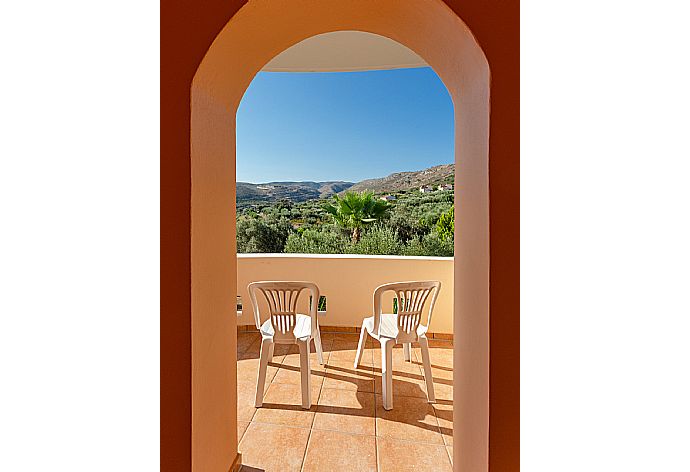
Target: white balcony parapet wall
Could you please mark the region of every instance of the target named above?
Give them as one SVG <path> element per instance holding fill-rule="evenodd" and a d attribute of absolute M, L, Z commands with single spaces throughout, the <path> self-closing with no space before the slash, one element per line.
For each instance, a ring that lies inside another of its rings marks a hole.
<path fill-rule="evenodd" d="M 374 288 L 385 283 L 415 280 L 439 280 L 442 285 L 433 316 L 430 331 L 434 333 L 453 333 L 453 291 L 454 259 L 443 257 L 358 255 L 277 254 L 238 254 L 237 293 L 243 297 L 243 313 L 238 316 L 238 325 L 253 325 L 254 321 L 247 287 L 250 282 L 262 280 L 301 280 L 315 282 L 327 299 L 327 314 L 318 320 L 323 326 L 360 327 L 364 317 L 372 315 Z M 392 311 L 392 294 L 389 300 L 384 300 L 384 310 Z M 300 300 L 305 314 L 309 296 L 303 295 Z"/>

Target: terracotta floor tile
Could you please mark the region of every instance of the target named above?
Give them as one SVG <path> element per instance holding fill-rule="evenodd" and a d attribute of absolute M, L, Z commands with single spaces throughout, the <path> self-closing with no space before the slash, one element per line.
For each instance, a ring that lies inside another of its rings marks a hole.
<path fill-rule="evenodd" d="M 356 355 L 356 347 L 349 349 L 333 350 L 330 354 L 328 364 L 334 365 L 354 367 L 354 362 Z M 365 366 L 373 366 L 373 349 L 365 348 L 363 351 L 362 356 L 360 361 L 360 365 Z"/>
<path fill-rule="evenodd" d="M 258 360 L 259 358 L 259 354 L 258 352 L 256 353 L 246 352 L 238 355 L 237 360 L 238 362 L 242 360 Z M 281 359 L 277 362 L 279 363 L 283 360 Z"/>
<path fill-rule="evenodd" d="M 324 339 L 323 334 L 321 339 L 322 343 L 322 347 L 324 354 L 324 358 L 328 357 L 327 356 L 327 353 L 330 353 L 332 349 L 332 340 Z M 315 346 L 312 342 L 312 349 L 315 353 Z"/>
<path fill-rule="evenodd" d="M 376 395 L 376 435 L 382 437 L 388 437 L 443 445 L 444 444 L 432 406 L 425 399 L 410 397 L 393 397 L 393 409 L 389 411 L 383 410 L 382 399 L 380 395 Z"/>
<path fill-rule="evenodd" d="M 274 351 L 274 360 L 277 356 L 282 361 L 285 355 L 292 353 L 298 353 L 298 347 L 293 344 L 275 344 Z"/>
<path fill-rule="evenodd" d="M 283 357 L 282 364 L 300 368 L 300 359 L 299 348 L 296 347 L 296 349 L 291 349 L 290 352 Z M 312 370 L 319 370 L 323 371 L 328 361 L 330 353 L 326 351 L 323 352 L 324 365 L 319 364 L 318 359 L 317 353 L 313 349 L 313 345 L 310 354 L 310 364 Z"/>
<path fill-rule="evenodd" d="M 238 361 L 246 359 L 253 359 L 258 360 L 260 356 L 261 339 L 258 339 L 255 343 L 251 345 L 249 349 L 242 354 L 238 356 Z M 277 344 L 274 347 L 274 355 L 272 361 L 274 363 L 281 364 L 286 354 L 288 354 L 292 346 L 297 347 L 293 345 Z"/>
<path fill-rule="evenodd" d="M 315 472 L 338 471 L 376 472 L 377 468 L 376 459 L 376 440 L 374 436 L 367 436 L 346 434 L 333 431 L 312 431 L 303 468 L 303 472 Z"/>
<path fill-rule="evenodd" d="M 238 438 L 245 472 L 296 471 L 406 471 L 448 471 L 452 469 L 452 411 L 453 347 L 451 342 L 430 340 L 435 391 L 438 402 L 433 405 L 428 404 L 420 348 L 414 346 L 412 362 L 404 362 L 402 345 L 393 349 L 393 411 L 382 409 L 380 368 L 381 360 L 379 344 L 372 337 L 367 338 L 361 366 L 355 370 L 353 366 L 359 335 L 354 333 L 322 333 L 325 366 L 319 365 L 313 344 L 310 359 L 312 371 L 312 409 L 301 409 L 301 376 L 299 370 L 299 351 L 297 345 L 276 345 L 273 362 L 268 367 L 264 407 L 257 410 L 253 407 L 261 341 L 258 333 L 239 333 L 238 338 Z M 271 447 L 267 447 L 267 438 L 271 438 Z"/>
<path fill-rule="evenodd" d="M 440 339 L 435 339 L 431 338 L 433 339 L 428 339 L 429 347 L 434 348 L 443 349 L 452 351 L 454 346 L 453 341 Z M 412 346 L 419 348 L 419 344 L 417 343 Z"/>
<path fill-rule="evenodd" d="M 258 333 L 241 333 L 238 337 L 238 435 L 245 471 L 305 471 L 376 470 L 383 471 L 425 470 L 442 471 L 452 470 L 452 401 L 453 357 L 452 342 L 430 340 L 435 391 L 438 402 L 433 405 L 428 404 L 420 348 L 414 347 L 412 362 L 405 362 L 401 345 L 393 349 L 393 411 L 382 409 L 380 368 L 381 360 L 378 342 L 369 337 L 364 351 L 360 368 L 353 368 L 359 334 L 324 333 L 322 337 L 325 366 L 319 365 L 315 351 L 310 354 L 313 407 L 309 411 L 301 408 L 301 376 L 299 370 L 299 351 L 296 345 L 276 345 L 274 358 L 268 369 L 264 407 L 257 410 L 253 408 L 259 359 L 260 339 Z M 267 437 L 278 438 L 271 448 L 266 448 Z"/>
<path fill-rule="evenodd" d="M 432 376 L 434 380 L 434 386 L 436 398 L 444 400 L 452 400 L 453 366 L 453 361 L 452 344 L 442 341 L 437 341 L 436 344 L 441 344 L 445 346 L 443 349 L 430 347 L 430 356 L 432 367 Z M 419 348 L 414 348 L 415 358 L 415 362 L 423 373 L 423 366 L 421 352 Z M 430 340 L 430 345 L 432 345 L 433 340 Z M 426 392 L 426 385 L 424 384 L 424 389 Z"/>
<path fill-rule="evenodd" d="M 349 351 L 349 353 L 344 355 L 340 354 L 336 355 L 335 359 L 341 358 L 341 360 L 346 356 L 348 357 L 347 361 L 354 361 L 354 355 L 357 349 L 359 340 L 359 335 L 347 335 L 339 335 L 335 338 L 329 348 L 331 353 L 340 353 L 344 351 Z M 372 350 L 374 347 L 373 338 L 369 338 L 365 343 L 364 350 Z M 363 356 L 368 360 L 367 356 Z"/>
<path fill-rule="evenodd" d="M 432 375 L 435 380 L 442 382 L 440 383 L 452 384 L 453 376 L 453 367 L 447 367 L 434 364 L 432 359 Z M 414 362 L 420 369 L 423 373 L 423 366 L 421 357 L 421 353 L 415 353 L 416 359 Z"/>
<path fill-rule="evenodd" d="M 237 378 L 238 382 L 247 382 L 256 384 L 258 376 L 258 368 L 261 360 L 257 359 L 242 359 L 237 361 Z M 278 371 L 280 363 L 270 362 L 267 367 L 266 376 L 266 384 L 271 382 Z"/>
<path fill-rule="evenodd" d="M 245 421 L 251 421 L 254 415 L 256 409 L 254 408 L 256 387 L 256 382 L 238 381 L 238 386 L 237 397 L 238 395 L 237 410 L 238 420 Z"/>
<path fill-rule="evenodd" d="M 334 350 L 340 344 L 348 344 L 357 346 L 360 337 L 359 333 L 331 333 L 332 338 L 334 342 Z"/>
<path fill-rule="evenodd" d="M 394 369 L 397 367 L 403 368 L 403 365 L 412 366 L 416 365 L 412 362 L 408 362 L 404 360 L 404 354 L 403 350 L 402 345 L 398 344 L 393 349 L 393 356 L 392 361 Z M 380 368 L 381 366 L 381 353 L 380 346 L 377 341 L 376 346 L 374 354 L 374 366 Z"/>
<path fill-rule="evenodd" d="M 252 422 L 245 433 L 243 438 L 238 447 L 239 451 L 242 455 L 242 463 L 247 466 L 267 472 L 299 472 L 302 464 L 310 431 L 306 429 L 296 428 L 280 425 L 262 424 Z"/>
<path fill-rule="evenodd" d="M 431 347 L 438 347 L 446 349 L 450 349 L 452 350 L 454 345 L 454 341 L 450 340 L 441 339 L 437 339 L 431 338 L 433 339 L 428 339 L 429 345 Z"/>
<path fill-rule="evenodd" d="M 427 398 L 425 381 L 421 367 L 415 362 L 414 355 L 411 362 L 405 361 L 402 348 L 395 348 L 393 351 L 393 360 L 392 364 L 393 370 L 393 396 L 410 396 L 420 398 Z M 381 361 L 380 356 L 374 359 L 375 371 L 377 375 L 375 385 L 375 393 L 382 394 L 381 377 Z"/>
<path fill-rule="evenodd" d="M 393 349 L 392 365 L 394 370 L 402 372 L 407 372 L 414 373 L 418 375 L 421 374 L 421 365 L 417 363 L 414 354 L 412 354 L 411 361 L 405 361 L 402 346 L 398 346 Z M 379 370 L 381 366 L 381 353 L 380 349 L 376 349 L 374 353 L 374 366 Z"/>
<path fill-rule="evenodd" d="M 374 394 L 349 390 L 322 388 L 312 429 L 328 430 L 367 435 L 375 435 L 375 399 Z"/>
<path fill-rule="evenodd" d="M 436 415 L 440 430 L 443 436 L 444 442 L 447 446 L 453 446 L 453 407 L 452 402 L 446 403 L 442 400 L 432 405 L 432 406 Z"/>
<path fill-rule="evenodd" d="M 297 344 L 291 343 L 286 344 L 276 344 L 276 349 L 279 345 L 281 348 L 282 354 L 299 354 L 299 348 Z M 326 352 L 330 352 L 329 348 L 332 344 L 332 340 L 327 340 L 322 338 L 322 349 Z M 316 352 L 315 340 L 313 338 L 310 343 L 310 351 L 312 354 Z"/>
<path fill-rule="evenodd" d="M 378 463 L 380 472 L 402 472 L 406 471 L 423 472 L 437 472 L 452 471 L 450 460 L 445 446 L 438 446 L 408 441 L 402 441 L 386 438 L 377 437 Z"/>
<path fill-rule="evenodd" d="M 332 343 L 337 336 L 337 334 L 335 333 L 321 331 L 321 334 L 322 342 L 327 343 L 325 342 Z"/>
<path fill-rule="evenodd" d="M 272 383 L 264 396 L 263 406 L 256 411 L 252 421 L 256 422 L 288 425 L 303 428 L 310 428 L 312 424 L 316 407 L 319 397 L 320 387 L 316 386 L 312 386 L 312 408 L 309 410 L 304 410 L 301 406 L 301 386 L 299 385 Z"/>
<path fill-rule="evenodd" d="M 275 383 L 288 384 L 295 385 L 301 385 L 301 372 L 299 367 L 290 366 L 283 365 L 278 371 L 272 382 Z M 311 380 L 312 386 L 320 387 L 324 380 L 324 370 L 317 370 L 313 369 L 311 372 Z"/>
<path fill-rule="evenodd" d="M 436 400 L 453 401 L 453 388 L 452 383 L 449 385 L 444 383 L 434 382 L 434 389 L 436 397 Z"/>
<path fill-rule="evenodd" d="M 341 362 L 349 362 L 353 363 L 355 359 L 355 354 L 357 351 L 357 343 L 355 342 L 340 343 L 335 341 L 331 350 L 332 355 L 331 359 L 340 361 Z M 371 343 L 364 344 L 364 352 L 370 353 L 362 355 L 362 359 L 368 363 L 371 363 L 371 357 L 370 357 L 374 347 Z"/>
<path fill-rule="evenodd" d="M 261 337 L 257 336 L 253 343 L 249 345 L 249 347 L 242 352 L 241 356 L 238 356 L 238 358 L 258 358 L 260 353 L 261 343 Z"/>
<path fill-rule="evenodd" d="M 237 420 L 237 425 L 238 441 L 241 441 L 243 435 L 250 423 L 251 422 Z"/>
<path fill-rule="evenodd" d="M 443 368 L 436 367 L 432 367 L 432 375 L 435 381 L 436 382 L 448 385 L 452 385 L 453 377 L 454 373 L 452 367 L 441 367 Z M 421 362 L 420 364 L 420 368 L 423 369 Z"/>
<path fill-rule="evenodd" d="M 414 397 L 422 399 L 427 399 L 426 388 L 425 382 L 422 380 L 414 380 L 394 375 L 392 381 L 394 402 L 396 396 L 401 396 Z M 375 384 L 375 393 L 382 394 L 382 382 L 381 375 L 377 373 Z"/>
<path fill-rule="evenodd" d="M 446 345 L 446 347 L 434 347 L 430 346 L 430 358 L 432 366 L 440 367 L 453 368 L 453 350 L 452 346 Z M 415 357 L 421 363 L 422 359 L 420 347 L 414 347 Z"/>
<path fill-rule="evenodd" d="M 331 348 L 333 352 L 344 350 L 356 350 L 358 346 L 359 342 L 359 334 L 353 335 L 352 336 L 348 335 L 341 335 L 333 340 Z M 373 342 L 373 338 L 369 337 L 365 342 L 365 348 L 370 349 L 374 347 Z"/>
<path fill-rule="evenodd" d="M 453 401 L 453 367 L 452 348 L 443 348 L 445 349 L 433 348 L 430 349 L 430 355 L 432 367 L 432 376 L 434 380 L 435 399 Z M 423 367 L 421 353 L 420 349 L 415 349 L 415 362 L 423 373 Z M 424 383 L 424 389 L 426 392 L 426 387 Z"/>
<path fill-rule="evenodd" d="M 339 389 L 353 390 L 374 393 L 374 373 L 371 367 L 361 366 L 355 370 L 352 365 L 344 364 L 329 364 L 326 369 L 323 387 Z"/>
<path fill-rule="evenodd" d="M 238 356 L 243 353 L 254 343 L 260 339 L 259 333 L 241 333 L 237 335 L 237 352 Z"/>

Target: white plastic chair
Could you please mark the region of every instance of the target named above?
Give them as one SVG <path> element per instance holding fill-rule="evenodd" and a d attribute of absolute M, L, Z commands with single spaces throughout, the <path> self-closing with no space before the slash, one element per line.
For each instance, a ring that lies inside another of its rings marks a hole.
<path fill-rule="evenodd" d="M 256 325 L 262 335 L 259 370 L 256 390 L 255 405 L 258 408 L 262 406 L 267 366 L 273 355 L 275 344 L 298 344 L 300 353 L 300 363 L 302 398 L 302 407 L 306 409 L 311 408 L 311 377 L 309 357 L 310 353 L 310 340 L 314 338 L 319 364 L 324 365 L 320 334 L 318 326 L 317 314 L 319 295 L 319 289 L 314 283 L 308 282 L 276 281 L 251 282 L 248 287 Z M 303 290 L 308 290 L 311 294 L 311 303 L 309 315 L 300 314 L 296 313 L 298 300 Z M 268 305 L 269 313 L 268 319 L 262 323 L 257 302 L 257 292 L 262 293 Z"/>
<path fill-rule="evenodd" d="M 382 361 L 382 393 L 384 409 L 389 410 L 393 409 L 392 392 L 392 350 L 395 344 L 403 344 L 405 362 L 411 360 L 411 343 L 416 341 L 420 344 L 426 384 L 428 401 L 431 403 L 435 402 L 435 398 L 427 338 L 426 334 L 429 328 L 434 306 L 441 286 L 440 281 L 415 281 L 383 284 L 374 291 L 373 302 L 374 316 L 365 318 L 362 324 L 361 332 L 354 367 L 358 368 L 367 334 L 380 342 Z M 383 292 L 393 291 L 397 306 L 397 314 L 382 313 L 381 299 Z M 421 324 L 424 305 L 431 295 L 428 314 L 425 325 Z"/>

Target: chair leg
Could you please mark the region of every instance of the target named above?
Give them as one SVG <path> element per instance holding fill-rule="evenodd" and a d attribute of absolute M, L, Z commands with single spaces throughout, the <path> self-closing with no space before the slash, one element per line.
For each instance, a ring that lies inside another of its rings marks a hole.
<path fill-rule="evenodd" d="M 367 333 L 366 328 L 362 325 L 356 356 L 354 364 L 354 368 L 357 369 L 360 363 L 362 354 L 364 347 L 365 342 Z"/>
<path fill-rule="evenodd" d="M 301 378 L 302 400 L 302 408 L 307 409 L 311 409 L 311 377 L 309 356 L 310 352 L 310 339 L 305 342 L 298 342 L 300 353 L 300 366 Z"/>
<path fill-rule="evenodd" d="M 314 341 L 317 354 L 317 358 L 320 365 L 324 365 L 323 354 L 320 332 L 320 331 L 317 325 Z"/>
<path fill-rule="evenodd" d="M 379 341 L 381 342 L 382 370 L 382 394 L 383 406 L 385 410 L 389 410 L 393 409 L 392 388 L 392 351 L 396 340 L 383 338 Z"/>
<path fill-rule="evenodd" d="M 403 343 L 404 360 L 408 362 L 412 361 L 411 360 L 411 343 Z"/>
<path fill-rule="evenodd" d="M 268 357 L 268 362 L 271 362 L 273 359 L 275 343 L 271 343 L 269 346 Z"/>
<path fill-rule="evenodd" d="M 274 344 L 272 339 L 268 338 L 264 338 L 262 341 L 260 353 L 260 360 L 256 390 L 255 401 L 255 407 L 259 408 L 262 406 L 264 393 L 267 365 L 269 361 L 270 355 L 272 353 Z"/>
<path fill-rule="evenodd" d="M 421 336 L 419 340 L 421 347 L 421 351 L 423 363 L 425 380 L 426 380 L 428 402 L 433 403 L 435 402 L 435 396 L 431 366 L 428 342 L 427 338 L 425 336 Z"/>

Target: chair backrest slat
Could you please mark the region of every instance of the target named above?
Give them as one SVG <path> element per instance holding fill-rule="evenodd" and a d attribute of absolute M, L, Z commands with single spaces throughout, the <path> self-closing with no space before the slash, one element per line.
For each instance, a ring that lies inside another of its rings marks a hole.
<path fill-rule="evenodd" d="M 284 281 L 262 281 L 250 283 L 248 287 L 253 308 L 256 326 L 260 330 L 262 322 L 256 295 L 258 291 L 262 294 L 268 306 L 269 316 L 274 332 L 274 341 L 293 342 L 297 339 L 294 332 L 297 320 L 297 307 L 301 293 L 305 290 L 309 291 L 313 300 L 319 300 L 319 289 L 314 283 L 308 282 Z M 317 303 L 311 303 L 309 315 L 311 317 L 312 333 L 316 330 Z"/>
<path fill-rule="evenodd" d="M 384 292 L 393 291 L 397 308 L 397 320 L 398 338 L 405 341 L 416 339 L 417 330 L 422 320 L 423 311 L 427 301 L 431 295 L 426 327 L 430 325 L 433 310 L 441 285 L 440 281 L 412 281 L 385 284 L 378 287 L 374 293 L 374 331 L 379 332 L 382 309 L 381 298 Z"/>

